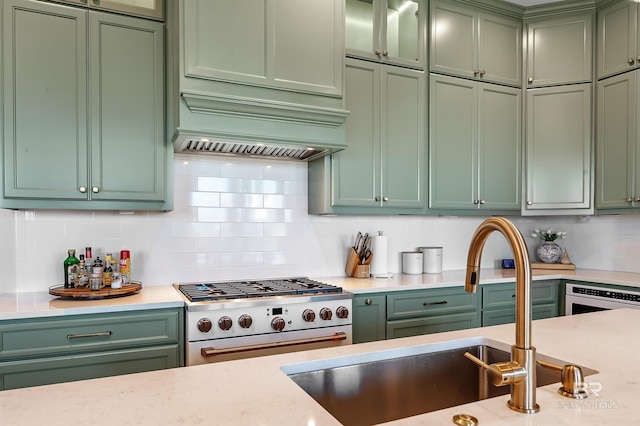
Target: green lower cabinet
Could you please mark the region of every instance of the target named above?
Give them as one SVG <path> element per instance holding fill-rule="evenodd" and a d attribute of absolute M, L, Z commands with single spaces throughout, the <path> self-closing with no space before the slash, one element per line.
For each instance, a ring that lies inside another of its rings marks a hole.
<path fill-rule="evenodd" d="M 155 370 L 184 366 L 184 312 L 182 308 L 157 309 L 22 319 L 0 321 L 0 390 L 19 388 Z"/>
<path fill-rule="evenodd" d="M 75 355 L 59 357 L 10 362 L 0 364 L 0 390 L 5 390 L 80 380 L 165 369 L 179 366 L 181 345 L 176 344 L 169 346 L 152 348 L 136 349 L 95 354 Z"/>
<path fill-rule="evenodd" d="M 352 328 L 353 334 L 353 343 L 361 343 L 386 339 L 386 296 L 384 293 L 375 295 L 369 294 L 355 296 L 353 300 L 353 320 Z"/>
<path fill-rule="evenodd" d="M 491 284 L 482 286 L 482 326 L 488 326 L 511 323 L 515 322 L 515 302 L 516 298 L 515 289 L 515 283 L 507 283 Z M 551 280 L 547 281 L 536 281 L 532 283 L 531 293 L 532 301 L 532 320 L 555 317 L 560 314 L 560 296 L 561 288 L 559 280 Z"/>
<path fill-rule="evenodd" d="M 386 331 L 388 340 L 389 339 L 450 331 L 479 327 L 481 323 L 479 311 L 469 312 L 412 319 L 389 321 L 387 323 Z"/>
<path fill-rule="evenodd" d="M 490 326 L 504 324 L 514 323 L 516 317 L 515 312 L 515 308 L 506 308 L 504 309 L 499 309 L 483 311 L 482 316 L 482 326 Z M 549 304 L 535 305 L 532 308 L 532 320 L 557 317 L 558 315 L 558 305 L 554 303 Z"/>

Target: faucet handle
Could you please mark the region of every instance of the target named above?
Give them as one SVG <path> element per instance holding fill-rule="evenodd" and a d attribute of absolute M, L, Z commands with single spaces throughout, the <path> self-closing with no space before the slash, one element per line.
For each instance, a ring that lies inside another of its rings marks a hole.
<path fill-rule="evenodd" d="M 486 370 L 493 385 L 496 386 L 503 386 L 519 382 L 519 381 L 523 380 L 526 375 L 526 370 L 518 363 L 514 361 L 505 362 L 490 364 L 488 364 L 475 356 L 468 352 L 465 352 L 464 356 L 472 361 L 479 366 Z"/>
<path fill-rule="evenodd" d="M 561 372 L 561 377 L 562 387 L 558 388 L 558 393 L 563 396 L 576 399 L 583 399 L 589 395 L 584 388 L 584 378 L 582 370 L 579 366 L 569 364 L 569 365 L 562 366 L 552 363 L 540 360 L 537 360 L 537 363 L 546 368 L 552 369 Z"/>

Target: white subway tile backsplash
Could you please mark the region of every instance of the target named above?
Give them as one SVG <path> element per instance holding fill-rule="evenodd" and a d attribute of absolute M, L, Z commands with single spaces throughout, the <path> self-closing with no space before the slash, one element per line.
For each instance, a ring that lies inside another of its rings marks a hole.
<path fill-rule="evenodd" d="M 67 211 L 57 210 L 18 211 L 0 210 L 0 229 L 2 240 L 0 247 L 0 292 L 19 291 L 46 291 L 50 285 L 62 283 L 62 262 L 69 247 L 82 252 L 85 246 L 93 246 L 95 257 L 109 251 L 117 255 L 124 247 L 132 251 L 132 276 L 149 285 L 188 281 L 267 278 L 290 276 L 343 276 L 348 246 L 352 245 L 357 230 L 375 235 L 381 229 L 389 238 L 389 272 L 398 273 L 401 269 L 400 253 L 421 246 L 443 246 L 443 269 L 464 269 L 471 236 L 483 218 L 388 216 L 344 216 L 338 217 L 308 216 L 307 211 L 307 167 L 305 163 L 176 154 L 174 162 L 174 210 L 170 212 L 138 212 L 128 215 L 115 212 Z M 640 215 L 578 218 L 572 217 L 511 218 L 521 231 L 533 255 L 540 240 L 530 236 L 532 229 L 549 226 L 569 232 L 567 239 L 559 241 L 579 267 L 640 272 L 636 254 L 640 251 Z M 482 266 L 493 267 L 497 258 L 512 257 L 512 250 L 499 234 L 489 236 L 483 253 Z"/>

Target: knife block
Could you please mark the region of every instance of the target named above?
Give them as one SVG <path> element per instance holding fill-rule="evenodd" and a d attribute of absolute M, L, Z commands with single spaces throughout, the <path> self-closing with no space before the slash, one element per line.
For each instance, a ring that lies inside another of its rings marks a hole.
<path fill-rule="evenodd" d="M 353 247 L 349 247 L 349 251 L 345 268 L 345 272 L 347 276 L 358 278 L 370 278 L 370 263 L 372 259 L 373 255 L 370 256 L 366 264 L 359 264 L 359 257 L 357 253 Z"/>

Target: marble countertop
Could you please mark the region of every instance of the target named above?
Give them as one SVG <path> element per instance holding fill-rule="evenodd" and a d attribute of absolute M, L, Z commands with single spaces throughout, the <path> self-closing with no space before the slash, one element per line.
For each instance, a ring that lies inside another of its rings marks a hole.
<path fill-rule="evenodd" d="M 46 292 L 5 293 L 0 295 L 0 320 L 55 316 L 81 314 L 167 308 L 184 307 L 184 301 L 180 294 L 171 286 L 152 286 L 145 286 L 137 293 L 122 297 L 92 300 L 84 300 L 66 299 L 55 297 Z"/>
<path fill-rule="evenodd" d="M 170 285 L 146 285 L 139 292 L 129 296 L 96 300 L 69 300 L 52 296 L 47 292 L 9 293 L 0 294 L 0 320 L 81 314 L 178 307 L 184 306 L 184 298 Z M 465 270 L 452 270 L 437 274 L 422 274 L 418 275 L 396 274 L 391 278 L 379 278 L 361 279 L 346 277 L 311 277 L 316 280 L 341 287 L 345 290 L 357 294 L 457 286 L 464 285 Z M 533 280 L 556 279 L 573 279 L 579 281 L 596 282 L 634 287 L 640 287 L 640 273 L 633 273 L 597 270 L 579 269 L 575 271 L 533 270 Z M 483 268 L 480 273 L 480 284 L 485 285 L 495 283 L 515 281 L 515 270 Z"/>
<path fill-rule="evenodd" d="M 371 353 L 476 336 L 482 336 L 512 345 L 514 338 L 514 326 L 510 324 L 483 328 L 419 336 L 235 361 L 6 391 L 0 392 L 0 422 L 5 425 L 46 424 L 50 426 L 63 425 L 174 425 L 178 424 L 237 425 L 338 425 L 337 421 L 282 372 L 281 367 L 302 362 L 312 362 L 334 357 Z M 591 390 L 588 398 L 581 401 L 564 398 L 557 393 L 558 384 L 537 388 L 537 401 L 541 408 L 537 414 L 520 414 L 507 408 L 508 395 L 390 422 L 394 425 L 451 425 L 453 415 L 463 413 L 475 416 L 482 425 L 514 425 L 531 426 L 628 424 L 634 420 L 640 386 L 640 365 L 637 361 L 638 346 L 635 327 L 640 320 L 640 310 L 621 309 L 602 312 L 534 321 L 532 328 L 533 343 L 539 353 L 596 369 L 600 373 L 586 377 Z"/>
<path fill-rule="evenodd" d="M 323 282 L 341 287 L 355 294 L 431 288 L 460 286 L 464 285 L 466 270 L 444 271 L 440 274 L 426 274 L 412 275 L 397 273 L 390 278 L 377 278 L 361 279 L 349 277 L 327 277 L 313 278 Z M 562 279 L 620 285 L 634 287 L 640 287 L 640 273 L 635 273 L 584 269 L 578 269 L 574 271 L 560 270 L 532 270 L 532 280 Z M 480 271 L 480 285 L 515 281 L 515 270 L 510 270 L 483 268 Z"/>

